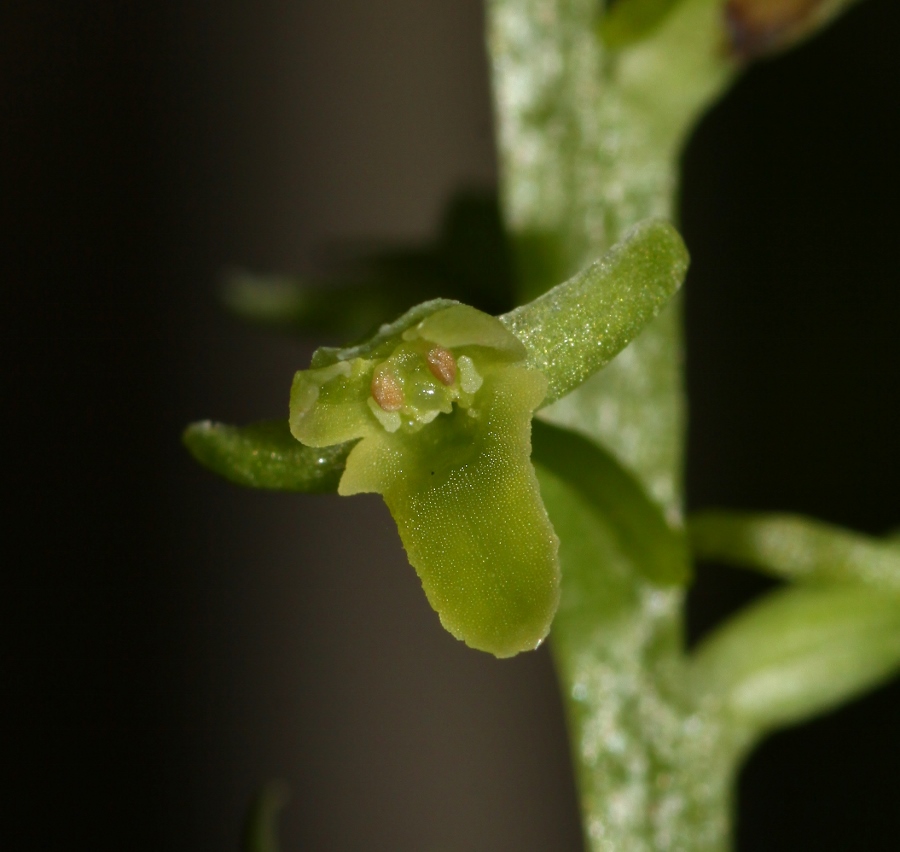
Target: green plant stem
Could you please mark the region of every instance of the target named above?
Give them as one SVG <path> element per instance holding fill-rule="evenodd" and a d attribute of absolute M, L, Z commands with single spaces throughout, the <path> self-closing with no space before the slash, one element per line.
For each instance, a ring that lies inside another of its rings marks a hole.
<path fill-rule="evenodd" d="M 448 630 L 475 647 L 504 657 L 534 647 L 546 636 L 558 602 L 551 640 L 570 730 L 587 843 L 592 850 L 723 852 L 729 845 L 732 790 L 739 761 L 766 732 L 827 710 L 892 676 L 900 667 L 900 609 L 897 540 L 877 541 L 804 518 L 716 512 L 694 517 L 684 531 L 682 489 L 684 411 L 679 289 L 689 258 L 673 226 L 680 148 L 696 119 L 737 70 L 725 50 L 744 58 L 779 49 L 810 32 L 851 0 L 826 0 L 796 19 L 766 0 L 741 0 L 743 18 L 725 27 L 725 0 L 619 0 L 607 19 L 603 0 L 488 0 L 488 27 L 498 117 L 503 203 L 510 242 L 493 217 L 462 229 L 472 210 L 450 217 L 437 251 L 383 255 L 383 273 L 414 269 L 428 281 L 517 284 L 520 306 L 497 318 L 446 299 L 421 303 L 363 343 L 346 349 L 320 348 L 294 381 L 289 424 L 266 422 L 238 428 L 203 421 L 186 429 L 184 442 L 201 463 L 241 485 L 292 491 L 378 492 L 384 496 L 427 594 Z M 717 627 L 690 655 L 684 651 L 684 586 L 691 578 L 690 550 L 795 580 Z M 250 282 L 237 309 L 261 319 L 328 319 L 300 290 Z M 260 848 L 273 846 L 272 813 L 278 797 L 262 797 L 249 839 Z M 481 266 L 486 247 L 497 243 L 496 262 Z M 374 291 L 367 287 L 355 295 L 363 307 Z"/>
<path fill-rule="evenodd" d="M 501 165 L 501 190 L 508 227 L 516 235 L 551 234 L 565 278 L 597 258 L 637 222 L 650 217 L 673 218 L 677 187 L 677 159 L 691 123 L 731 77 L 731 69 L 721 58 L 715 13 L 719 6 L 711 0 L 685 0 L 671 22 L 653 39 L 620 55 L 607 55 L 594 32 L 598 7 L 595 0 L 493 0 L 489 4 L 489 49 L 492 57 Z M 637 473 L 674 520 L 679 517 L 683 422 L 680 305 L 677 300 L 609 367 L 555 407 L 548 418 L 603 442 Z"/>
<path fill-rule="evenodd" d="M 707 0 L 687 0 L 657 37 L 616 58 L 606 54 L 595 33 L 598 4 L 593 0 L 491 0 L 488 5 L 488 38 L 493 67 L 505 214 L 512 233 L 550 235 L 567 274 L 596 258 L 636 222 L 651 216 L 672 217 L 677 187 L 676 164 L 683 138 L 695 115 L 729 78 L 730 70 L 713 50 L 715 5 Z M 693 708 L 683 694 L 682 590 L 661 590 L 642 580 L 610 537 L 594 529 L 593 566 L 606 575 L 601 583 L 573 550 L 584 530 L 570 529 L 578 513 L 564 484 L 545 473 L 541 477 L 542 493 L 562 543 L 563 600 L 551 638 L 568 716 L 587 841 L 596 850 L 723 849 L 728 844 L 731 779 L 740 743 L 728 743 L 714 716 Z M 639 478 L 673 525 L 680 524 L 683 421 L 681 309 L 676 299 L 609 367 L 544 412 L 544 417 L 606 446 Z"/>

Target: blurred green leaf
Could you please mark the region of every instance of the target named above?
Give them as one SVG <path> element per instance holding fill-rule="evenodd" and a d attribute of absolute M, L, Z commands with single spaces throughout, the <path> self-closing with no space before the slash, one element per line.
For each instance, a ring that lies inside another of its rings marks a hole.
<path fill-rule="evenodd" d="M 673 225 L 661 220 L 649 220 L 634 227 L 611 249 L 585 270 L 531 302 L 500 317 L 501 321 L 525 344 L 528 354 L 526 365 L 544 373 L 548 380 L 548 392 L 543 404 L 548 404 L 571 392 L 618 354 L 659 312 L 682 284 L 690 260 L 683 242 Z"/>
<path fill-rule="evenodd" d="M 688 531 L 696 556 L 741 566 L 753 567 L 772 575 L 793 580 L 832 581 L 856 581 L 895 591 L 900 591 L 900 552 L 890 539 L 880 540 L 798 515 L 762 514 L 716 511 L 696 513 L 689 518 Z"/>
<path fill-rule="evenodd" d="M 557 233 L 548 232 L 529 231 L 514 234 L 510 237 L 515 261 L 516 305 L 522 305 L 535 299 L 570 277 L 565 248 Z"/>
<path fill-rule="evenodd" d="M 650 499 L 641 485 L 613 456 L 585 438 L 550 424 L 535 420 L 532 427 L 532 458 L 535 463 L 556 476 L 578 493 L 585 506 L 603 517 L 614 530 L 624 550 L 629 553 L 639 572 L 654 583 L 666 585 L 683 585 L 691 579 L 691 565 L 684 535 L 668 526 L 658 505 Z"/>
<path fill-rule="evenodd" d="M 514 273 L 511 254 L 494 192 L 462 191 L 451 198 L 444 213 L 438 237 L 432 244 L 419 247 L 358 250 L 346 249 L 340 254 L 351 256 L 336 264 L 339 273 L 315 281 L 288 275 L 263 275 L 240 271 L 226 274 L 221 295 L 225 304 L 233 313 L 249 321 L 293 332 L 331 334 L 347 340 L 359 340 L 417 303 L 440 297 L 462 301 L 494 315 L 508 309 L 513 305 Z"/>
<path fill-rule="evenodd" d="M 261 421 L 241 428 L 207 421 L 190 424 L 183 434 L 183 442 L 196 460 L 212 471 L 237 484 L 255 488 L 286 491 L 320 493 L 336 491 L 352 442 L 329 447 L 313 448 L 304 446 L 291 435 L 288 421 Z"/>
<path fill-rule="evenodd" d="M 280 847 L 277 830 L 277 817 L 290 797 L 287 786 L 281 782 L 269 782 L 255 797 L 249 809 L 245 824 L 243 848 L 244 852 L 279 852 Z"/>
<path fill-rule="evenodd" d="M 245 320 L 261 325 L 292 332 L 324 334 L 356 339 L 375 328 L 388 317 L 401 312 L 419 297 L 419 289 L 389 281 L 341 282 L 328 281 L 328 286 L 287 275 L 264 275 L 241 271 L 232 271 L 223 276 L 222 301 L 231 312 Z"/>
<path fill-rule="evenodd" d="M 574 679 L 589 659 L 588 649 L 598 634 L 615 645 L 618 619 L 625 617 L 637 607 L 640 596 L 639 567 L 624 538 L 609 518 L 603 513 L 577 488 L 536 459 L 535 467 L 544 504 L 560 542 L 559 557 L 562 570 L 562 584 L 559 611 L 552 630 L 553 647 L 563 672 Z"/>
<path fill-rule="evenodd" d="M 450 201 L 445 212 L 437 244 L 430 254 L 432 279 L 439 284 L 437 295 L 460 300 L 490 314 L 498 314 L 513 306 L 515 273 L 512 256 L 496 192 L 463 191 L 456 194 Z"/>
<path fill-rule="evenodd" d="M 670 11 L 678 4 L 681 0 L 616 0 L 602 16 L 599 26 L 599 35 L 607 46 L 613 49 L 623 48 L 648 36 L 661 25 Z"/>
<path fill-rule="evenodd" d="M 802 720 L 831 708 L 884 681 L 900 667 L 900 597 L 860 585 L 836 584 L 824 586 L 796 586 L 772 593 L 728 621 L 699 645 L 694 657 L 694 683 L 699 695 L 723 706 L 736 722 L 758 732 Z"/>

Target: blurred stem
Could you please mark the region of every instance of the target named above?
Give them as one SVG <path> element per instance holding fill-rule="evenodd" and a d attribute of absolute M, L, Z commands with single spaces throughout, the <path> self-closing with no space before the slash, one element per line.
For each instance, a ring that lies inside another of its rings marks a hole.
<path fill-rule="evenodd" d="M 255 796 L 246 818 L 243 847 L 244 852 L 279 852 L 280 845 L 278 841 L 277 820 L 279 814 L 289 799 L 289 790 L 283 782 L 273 781 L 266 784 Z"/>
<path fill-rule="evenodd" d="M 489 0 L 488 35 L 493 71 L 502 175 L 502 195 L 507 224 L 518 244 L 529 249 L 519 260 L 533 263 L 534 234 L 554 249 L 556 274 L 568 275 L 595 259 L 635 223 L 652 215 L 672 218 L 677 192 L 677 158 L 692 121 L 728 80 L 732 71 L 722 57 L 717 4 L 709 0 L 683 0 L 655 35 L 616 55 L 607 52 L 595 34 L 600 5 L 596 0 Z M 615 619 L 602 624 L 604 601 L 593 598 L 590 582 L 563 561 L 563 602 L 553 630 L 553 646 L 567 710 L 587 841 L 593 849 L 725 849 L 728 843 L 731 778 L 737 748 L 725 742 L 714 720 L 691 710 L 681 691 L 684 680 L 682 645 L 683 591 L 656 588 L 632 573 L 621 582 Z M 680 524 L 684 416 L 680 308 L 676 300 L 611 365 L 544 412 L 546 419 L 579 432 L 608 449 L 639 478 L 673 525 Z M 565 487 L 542 477 L 542 492 L 555 525 L 554 506 L 566 503 Z"/>
<path fill-rule="evenodd" d="M 870 558 L 874 547 L 821 528 L 792 529 L 790 543 L 832 560 L 812 571 L 833 580 L 852 578 L 873 585 L 856 593 L 795 590 L 767 601 L 710 637 L 698 661 L 689 661 L 683 649 L 684 590 L 651 583 L 666 572 L 647 567 L 633 535 L 591 499 L 578 482 L 599 483 L 604 475 L 586 451 L 574 474 L 553 460 L 536 458 L 543 500 L 560 540 L 561 599 L 551 638 L 568 719 L 587 843 L 593 850 L 723 850 L 729 847 L 732 789 L 739 759 L 767 726 L 811 715 L 878 682 L 893 670 L 900 655 L 895 597 L 880 602 L 876 588 L 893 582 L 895 554 L 878 546 L 879 561 Z M 531 299 L 597 258 L 637 222 L 652 217 L 675 217 L 679 152 L 697 119 L 728 85 L 740 63 L 761 50 L 780 49 L 823 24 L 850 0 L 824 0 L 799 7 L 788 21 L 778 4 L 755 0 L 678 0 L 651 8 L 650 0 L 616 0 L 615 50 L 604 46 L 603 0 L 488 0 L 488 39 L 492 65 L 501 169 L 501 196 L 522 290 L 518 300 Z M 577 433 L 612 454 L 621 468 L 633 475 L 678 542 L 681 529 L 684 414 L 680 304 L 677 296 L 608 366 L 540 412 L 538 417 Z M 768 567 L 811 572 L 769 535 L 764 561 Z M 845 676 L 836 678 L 815 650 L 827 639 L 844 654 Z M 747 542 L 727 542 L 746 556 Z M 667 558 L 679 559 L 677 542 Z"/>
<path fill-rule="evenodd" d="M 488 38 L 492 60 L 501 165 L 501 193 L 507 225 L 521 249 L 533 249 L 536 234 L 555 259 L 547 265 L 558 277 L 544 282 L 544 290 L 588 265 L 617 241 L 634 224 L 649 217 L 673 218 L 677 191 L 677 160 L 685 137 L 696 118 L 729 80 L 733 70 L 721 53 L 720 4 L 714 0 L 683 0 L 657 34 L 616 54 L 606 51 L 595 33 L 600 4 L 595 0 L 492 0 L 488 4 Z M 583 432 L 607 446 L 637 473 L 674 521 L 679 519 L 684 411 L 682 394 L 680 302 L 678 298 L 629 348 L 627 353 L 549 411 L 548 419 Z M 534 251 L 521 251 L 519 262 L 535 265 Z"/>

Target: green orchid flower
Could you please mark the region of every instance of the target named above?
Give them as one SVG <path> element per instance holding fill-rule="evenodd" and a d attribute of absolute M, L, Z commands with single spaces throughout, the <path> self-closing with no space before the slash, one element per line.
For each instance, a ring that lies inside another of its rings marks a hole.
<path fill-rule="evenodd" d="M 461 304 L 436 300 L 413 309 L 365 345 L 347 350 L 321 349 L 314 354 L 311 368 L 297 373 L 292 386 L 290 424 L 293 435 L 306 446 L 325 447 L 359 439 L 349 454 L 337 491 L 344 496 L 371 491 L 382 495 L 394 518 L 407 554 L 446 630 L 469 645 L 504 658 L 537 647 L 547 635 L 559 598 L 558 541 L 541 500 L 537 479 L 530 461 L 531 417 L 547 392 L 547 380 L 541 372 L 523 365 L 528 355 L 524 345 L 496 318 Z"/>
<path fill-rule="evenodd" d="M 497 318 L 455 301 L 435 300 L 418 305 L 363 344 L 346 349 L 322 348 L 315 352 L 309 369 L 297 372 L 292 385 L 289 423 L 263 422 L 240 428 L 204 421 L 187 428 L 184 439 L 194 456 L 209 468 L 239 484 L 288 491 L 318 492 L 335 488 L 341 494 L 381 493 L 394 518 L 407 554 L 446 630 L 470 646 L 505 658 L 537 647 L 547 635 L 561 595 L 558 541 L 542 499 L 532 459 L 532 418 L 536 411 L 570 393 L 613 358 L 656 316 L 682 283 L 689 259 L 683 243 L 670 223 L 650 219 L 634 228 L 596 263 L 531 302 Z M 616 515 L 616 505 L 643 506 L 647 499 L 621 486 L 631 475 L 596 460 L 575 476 L 591 507 Z M 537 446 L 542 466 L 571 479 L 565 442 L 545 431 Z M 666 530 L 646 542 L 648 578 L 655 582 L 683 582 L 685 571 L 657 559 L 655 542 Z"/>

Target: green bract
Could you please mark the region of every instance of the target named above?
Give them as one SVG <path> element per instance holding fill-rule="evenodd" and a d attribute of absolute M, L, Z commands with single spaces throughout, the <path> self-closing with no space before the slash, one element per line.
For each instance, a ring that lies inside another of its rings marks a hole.
<path fill-rule="evenodd" d="M 292 386 L 290 424 L 293 435 L 309 447 L 325 447 L 361 438 L 349 455 L 337 490 L 344 496 L 368 491 L 382 494 L 398 526 L 400 536 L 430 602 L 448 631 L 471 646 L 504 658 L 536 647 L 547 635 L 559 598 L 558 542 L 540 498 L 537 480 L 530 459 L 530 417 L 546 395 L 547 381 L 541 372 L 525 367 L 526 348 L 499 320 L 465 305 L 438 301 L 419 306 L 362 346 L 343 350 L 321 349 L 314 355 L 311 369 L 297 372 Z"/>
<path fill-rule="evenodd" d="M 292 437 L 286 421 L 261 421 L 241 428 L 208 421 L 201 421 L 190 425 L 183 434 L 183 442 L 196 459 L 211 470 L 237 484 L 254 488 L 311 493 L 324 493 L 336 490 L 345 459 L 350 450 L 350 445 L 338 445 L 320 449 L 303 446 Z"/>

